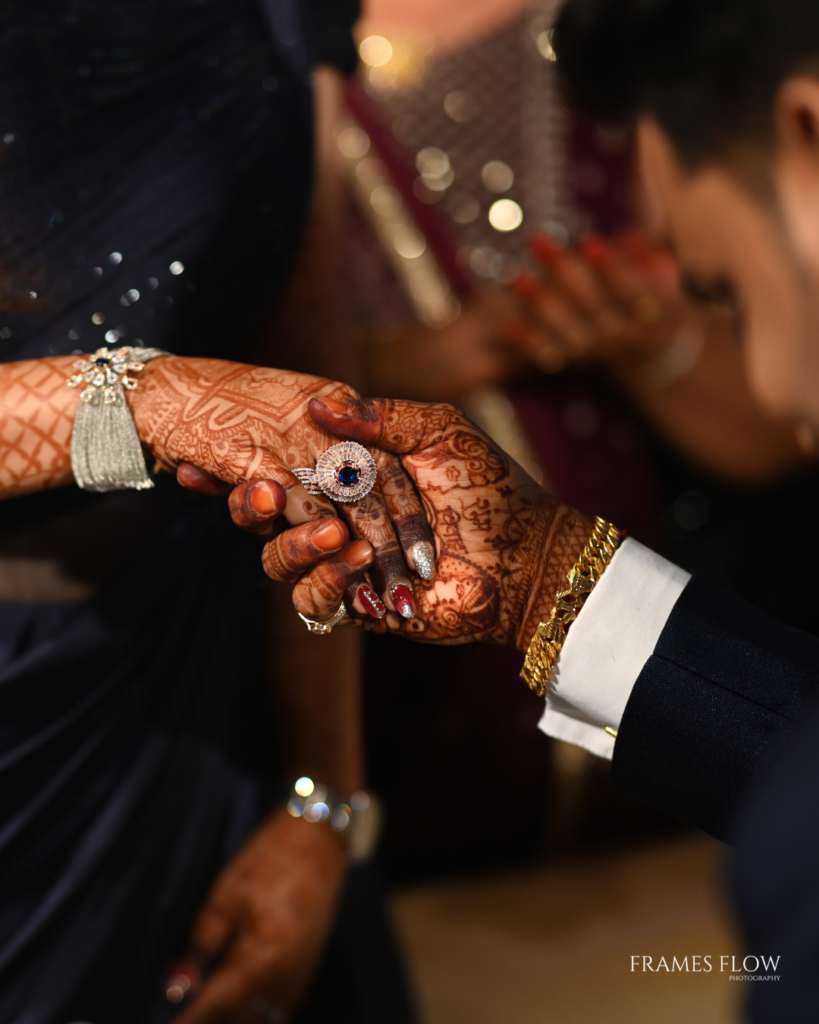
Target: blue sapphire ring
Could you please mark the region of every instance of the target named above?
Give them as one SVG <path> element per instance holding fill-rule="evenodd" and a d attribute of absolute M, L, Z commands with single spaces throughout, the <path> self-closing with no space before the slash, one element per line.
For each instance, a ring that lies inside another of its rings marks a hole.
<path fill-rule="evenodd" d="M 346 441 L 330 447 L 321 454 L 314 469 L 297 468 L 292 471 L 311 495 L 317 496 L 322 494 L 334 501 L 344 503 L 354 503 L 363 500 L 373 488 L 377 475 L 376 464 L 367 449 L 357 443 Z"/>

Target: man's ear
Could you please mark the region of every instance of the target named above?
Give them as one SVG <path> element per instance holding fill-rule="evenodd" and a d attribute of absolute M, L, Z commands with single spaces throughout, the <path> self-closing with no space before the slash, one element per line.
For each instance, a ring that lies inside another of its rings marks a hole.
<path fill-rule="evenodd" d="M 777 94 L 775 102 L 776 150 L 774 173 L 780 208 L 791 244 L 801 259 L 811 266 L 819 281 L 819 79 L 800 75 L 786 81 Z"/>

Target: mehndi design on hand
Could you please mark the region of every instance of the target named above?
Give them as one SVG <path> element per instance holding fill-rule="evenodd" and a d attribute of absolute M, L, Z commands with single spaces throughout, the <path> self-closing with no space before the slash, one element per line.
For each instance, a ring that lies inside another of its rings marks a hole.
<path fill-rule="evenodd" d="M 428 640 L 454 643 L 488 639 L 525 650 L 544 613 L 551 607 L 556 589 L 578 557 L 592 529 L 589 521 L 548 494 L 459 412 L 450 406 L 385 400 L 341 402 L 324 398 L 311 402 L 310 413 L 323 428 L 345 438 L 396 454 L 416 485 L 438 548 L 436 579 L 415 585 L 419 613 L 411 622 L 379 624 Z M 309 587 L 309 575 L 298 586 Z"/>
<path fill-rule="evenodd" d="M 194 359 L 168 356 L 147 365 L 139 390 L 129 396 L 139 434 L 160 464 L 173 470 L 184 462 L 198 466 L 219 479 L 235 485 L 253 479 L 270 479 L 284 488 L 287 498 L 284 515 L 292 526 L 337 513 L 326 496 L 309 494 L 293 472 L 296 468 L 314 466 L 322 453 L 339 441 L 318 427 L 307 411 L 308 398 L 356 398 L 354 391 L 344 385 L 308 375 L 211 359 Z M 342 506 L 339 511 L 349 524 L 354 537 L 368 542 L 372 548 L 369 559 L 363 559 L 363 548 L 352 561 L 372 563 L 372 576 L 381 599 L 392 609 L 390 589 L 396 578 L 410 583 L 404 552 L 423 534 L 421 525 L 407 530 L 406 517 L 423 514 L 413 488 L 398 460 L 382 463 L 389 495 L 381 492 L 382 480 L 361 502 Z M 272 578 L 293 578 L 283 561 L 282 541 L 278 539 L 265 549 L 265 567 Z M 299 608 L 306 617 L 320 618 L 313 608 Z M 412 496 L 400 501 L 401 493 Z M 360 610 L 362 601 L 352 603 Z"/>

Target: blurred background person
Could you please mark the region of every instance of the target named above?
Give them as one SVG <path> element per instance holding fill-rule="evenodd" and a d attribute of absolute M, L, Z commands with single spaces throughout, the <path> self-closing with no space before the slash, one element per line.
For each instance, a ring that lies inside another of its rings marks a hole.
<path fill-rule="evenodd" d="M 557 5 L 490 2 L 478 5 L 371 0 L 358 29 L 361 66 L 358 80 L 347 84 L 336 130 L 336 161 L 347 190 L 345 260 L 348 299 L 367 373 L 368 393 L 457 402 L 535 476 L 572 504 L 596 509 L 689 568 L 737 591 L 770 611 L 781 553 L 767 546 L 752 574 L 743 555 L 775 507 L 795 509 L 818 488 L 813 459 L 802 451 L 791 429 L 758 410 L 744 381 L 734 324 L 727 313 L 690 304 L 672 257 L 651 235 L 651 202 L 636 179 L 631 137 L 596 126 L 566 106 L 556 90 L 549 29 Z M 370 749 L 375 776 L 394 813 L 388 815 L 383 858 L 392 877 L 404 879 L 513 861 L 570 841 L 582 843 L 664 829 L 662 820 L 609 792 L 604 771 L 578 751 L 545 743 L 533 728 L 541 708 L 515 685 L 518 660 L 502 650 L 407 651 L 396 666 L 390 641 L 369 641 L 371 721 L 393 723 L 389 732 L 371 728 Z M 435 799 L 443 783 L 466 773 L 474 783 L 453 802 Z M 809 602 L 785 612 L 800 627 L 813 624 Z M 498 689 L 507 679 L 508 714 L 494 715 Z M 396 687 L 376 685 L 388 673 Z M 483 809 L 493 806 L 490 828 Z"/>

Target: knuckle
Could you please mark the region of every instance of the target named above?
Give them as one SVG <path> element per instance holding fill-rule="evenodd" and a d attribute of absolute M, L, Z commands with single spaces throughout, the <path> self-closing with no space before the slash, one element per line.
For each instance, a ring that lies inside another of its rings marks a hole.
<path fill-rule="evenodd" d="M 263 569 L 269 577 L 279 582 L 290 583 L 298 579 L 299 572 L 284 559 L 281 552 L 280 539 L 277 537 L 264 546 L 262 557 Z"/>
<path fill-rule="evenodd" d="M 317 588 L 315 580 L 301 580 L 294 588 L 292 596 L 292 602 L 296 611 L 308 618 L 315 618 L 321 620 L 328 617 L 327 613 L 330 607 L 330 602 L 323 597 Z"/>

